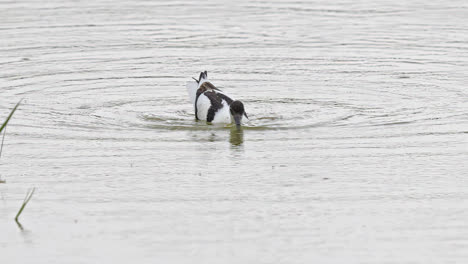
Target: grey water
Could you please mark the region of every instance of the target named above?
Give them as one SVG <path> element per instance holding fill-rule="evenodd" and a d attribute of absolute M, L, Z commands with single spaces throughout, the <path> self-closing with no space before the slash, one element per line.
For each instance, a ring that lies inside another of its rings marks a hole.
<path fill-rule="evenodd" d="M 2 121 L 21 98 L 23 102 L 8 126 L 0 166 L 0 212 L 0 262 L 10 263 L 464 263 L 468 258 L 468 1 L 390 1 L 386 0 L 284 1 L 6 1 L 0 1 L 0 117 Z M 196 122 L 184 84 L 206 69 L 214 85 L 243 102 L 250 118 L 241 129 Z M 29 188 L 36 187 L 36 192 L 20 217 L 21 229 L 13 220 Z"/>

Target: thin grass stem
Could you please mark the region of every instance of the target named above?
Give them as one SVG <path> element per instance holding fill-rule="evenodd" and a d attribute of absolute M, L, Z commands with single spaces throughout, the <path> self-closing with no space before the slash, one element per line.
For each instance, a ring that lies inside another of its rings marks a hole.
<path fill-rule="evenodd" d="M 6 131 L 7 127 L 5 126 L 3 133 L 2 140 L 0 148 L 0 159 L 1 157 L 3 148 L 5 136 L 6 135 Z"/>
<path fill-rule="evenodd" d="M 15 218 L 15 221 L 18 222 L 18 219 L 20 215 L 24 209 L 25 207 L 31 199 L 34 193 L 35 189 L 36 188 L 33 188 L 29 190 L 28 191 L 22 205 L 17 214 Z"/>
<path fill-rule="evenodd" d="M 22 100 L 20 100 L 13 109 L 9 115 L 0 128 L 0 132 L 3 131 L 3 130 L 6 126 L 14 113 L 20 104 Z"/>

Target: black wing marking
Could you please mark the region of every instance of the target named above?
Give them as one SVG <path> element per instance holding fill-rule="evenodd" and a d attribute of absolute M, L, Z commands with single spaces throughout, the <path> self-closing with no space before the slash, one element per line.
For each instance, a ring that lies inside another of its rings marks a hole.
<path fill-rule="evenodd" d="M 228 105 L 232 105 L 231 104 L 233 101 L 234 100 L 224 94 L 220 93 L 217 93 L 217 94 L 220 98 L 225 100 L 228 104 Z"/>
<path fill-rule="evenodd" d="M 217 93 L 213 91 L 209 91 L 211 92 L 205 92 L 204 95 L 207 96 L 210 101 L 211 105 L 208 111 L 207 116 L 207 122 L 212 122 L 214 118 L 216 112 L 223 107 L 221 96 L 220 98 Z"/>
<path fill-rule="evenodd" d="M 207 71 L 202 72 L 200 73 L 198 81 L 194 78 L 192 79 L 195 79 L 199 84 L 201 80 L 204 79 L 208 79 Z"/>
<path fill-rule="evenodd" d="M 204 82 L 198 89 L 196 93 L 195 106 L 195 114 L 196 120 L 199 120 L 197 110 L 198 112 L 197 104 L 199 96 L 204 93 L 210 90 L 217 91 L 221 91 L 212 84 L 213 83 L 208 82 Z M 232 101 L 230 98 L 224 95 L 222 95 L 225 100 L 230 104 Z M 203 72 L 200 74 L 204 74 Z M 216 93 L 215 91 L 214 93 Z M 226 98 L 228 99 L 225 99 Z"/>
<path fill-rule="evenodd" d="M 211 105 L 209 109 L 208 108 L 207 118 L 207 122 L 212 122 L 214 118 L 216 112 L 224 106 L 222 102 L 224 99 L 229 105 L 231 104 L 233 100 L 227 96 L 223 94 L 215 92 L 216 91 L 208 91 L 204 93 L 205 97 L 206 95 L 210 101 Z"/>
<path fill-rule="evenodd" d="M 201 83 L 199 82 L 203 79 L 207 79 L 207 71 L 203 71 L 205 72 L 201 72 L 199 76 L 199 77 L 198 81 L 196 78 L 192 77 L 192 79 L 194 79 L 197 83 Z"/>

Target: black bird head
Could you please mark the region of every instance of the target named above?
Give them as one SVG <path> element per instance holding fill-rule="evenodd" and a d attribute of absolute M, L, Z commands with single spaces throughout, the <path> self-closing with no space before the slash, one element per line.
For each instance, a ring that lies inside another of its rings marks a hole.
<path fill-rule="evenodd" d="M 238 128 L 241 124 L 242 118 L 244 115 L 247 119 L 248 117 L 244 109 L 244 106 L 242 102 L 235 100 L 237 101 L 233 101 L 230 105 L 230 112 L 235 122 L 236 126 L 238 126 Z"/>

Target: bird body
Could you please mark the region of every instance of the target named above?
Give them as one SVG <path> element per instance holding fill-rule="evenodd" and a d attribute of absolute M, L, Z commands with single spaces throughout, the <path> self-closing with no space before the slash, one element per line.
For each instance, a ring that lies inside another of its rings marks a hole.
<path fill-rule="evenodd" d="M 236 101 L 232 99 L 208 81 L 207 73 L 206 71 L 201 73 L 198 80 L 188 82 L 186 87 L 189 94 L 190 100 L 195 109 L 195 118 L 198 120 L 203 120 L 212 123 L 230 123 L 234 122 L 239 126 L 243 115 L 247 117 L 243 105 L 240 101 Z"/>

